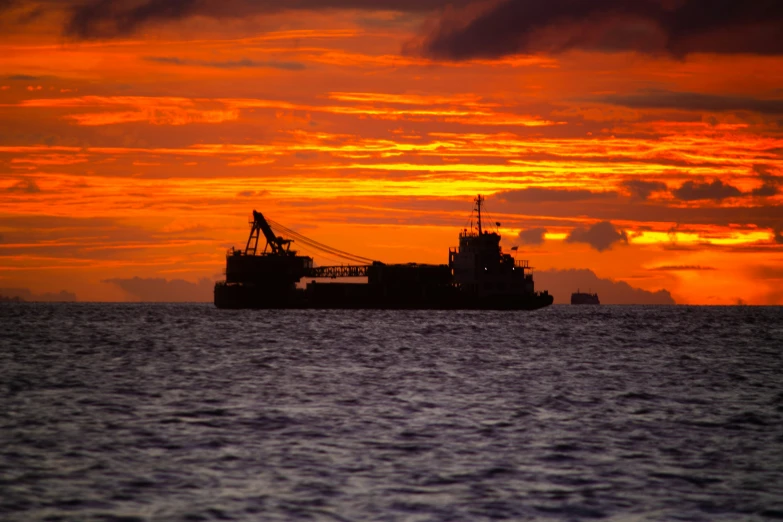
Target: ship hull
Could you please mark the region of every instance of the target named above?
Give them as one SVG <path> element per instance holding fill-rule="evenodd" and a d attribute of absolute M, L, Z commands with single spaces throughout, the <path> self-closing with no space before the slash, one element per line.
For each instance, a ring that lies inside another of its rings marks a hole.
<path fill-rule="evenodd" d="M 600 303 L 599 299 L 597 294 L 574 293 L 571 297 L 571 305 L 599 305 Z"/>
<path fill-rule="evenodd" d="M 475 296 L 462 293 L 450 287 L 424 293 L 416 292 L 411 295 L 385 295 L 363 284 L 320 284 L 317 291 L 298 289 L 281 292 L 270 292 L 266 289 L 248 285 L 228 285 L 219 282 L 215 287 L 214 303 L 217 308 L 224 309 L 386 309 L 409 310 L 534 310 L 551 305 L 554 297 L 545 292 L 514 295 Z"/>

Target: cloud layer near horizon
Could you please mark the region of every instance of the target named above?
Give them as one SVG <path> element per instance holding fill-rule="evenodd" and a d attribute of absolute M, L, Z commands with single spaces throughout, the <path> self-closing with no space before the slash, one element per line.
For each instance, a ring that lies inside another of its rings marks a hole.
<path fill-rule="evenodd" d="M 8 298 L 12 299 L 17 298 L 27 302 L 73 302 L 77 301 L 77 297 L 75 293 L 64 290 L 57 292 L 49 292 L 37 293 L 25 288 L 0 288 L 0 298 Z"/>
<path fill-rule="evenodd" d="M 652 292 L 633 287 L 626 282 L 599 277 L 592 271 L 588 269 L 569 269 L 567 270 L 552 270 L 536 271 L 535 276 L 536 288 L 541 289 L 546 289 L 554 296 L 555 304 L 569 304 L 572 293 L 578 290 L 598 293 L 601 304 L 626 305 L 630 304 L 641 305 L 671 305 L 676 304 L 670 293 L 665 290 Z"/>
<path fill-rule="evenodd" d="M 535 277 L 536 285 L 539 290 L 547 289 L 555 298 L 555 304 L 566 304 L 570 302 L 570 295 L 578 289 L 591 289 L 599 294 L 602 304 L 676 304 L 668 291 L 649 292 L 632 286 L 624 282 L 601 278 L 592 271 L 585 268 L 577 270 L 548 270 L 536 271 Z M 179 279 L 147 278 L 134 277 L 123 279 L 113 279 L 106 282 L 119 286 L 131 296 L 133 301 L 148 302 L 212 302 L 214 281 L 204 278 L 195 283 Z"/>
<path fill-rule="evenodd" d="M 117 286 L 127 293 L 131 301 L 150 302 L 211 302 L 213 298 L 214 281 L 204 277 L 197 282 L 187 281 L 182 279 L 142 278 L 137 276 L 132 278 L 115 278 L 104 281 Z"/>

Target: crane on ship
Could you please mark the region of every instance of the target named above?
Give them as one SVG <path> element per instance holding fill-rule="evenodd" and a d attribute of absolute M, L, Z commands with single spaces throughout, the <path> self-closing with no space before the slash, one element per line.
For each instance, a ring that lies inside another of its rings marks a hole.
<path fill-rule="evenodd" d="M 267 218 L 260 212 L 253 210 L 252 217 L 250 221 L 251 229 L 243 255 L 250 256 L 260 255 L 273 256 L 297 256 L 297 251 L 291 249 L 291 244 L 296 242 L 309 249 L 325 255 L 331 258 L 335 258 L 352 263 L 348 265 L 312 267 L 306 275 L 310 277 L 366 277 L 368 267 L 377 261 L 337 249 L 311 239 L 272 220 Z M 266 242 L 262 251 L 258 253 L 258 244 L 262 234 Z"/>
<path fill-rule="evenodd" d="M 257 251 L 260 234 L 263 234 L 266 240 L 263 252 L 264 254 L 269 249 L 272 255 L 296 255 L 290 250 L 290 246 L 293 240 L 285 239 L 281 236 L 276 236 L 261 212 L 253 211 L 253 219 L 250 221 L 251 229 L 244 253 L 246 255 L 256 255 Z"/>

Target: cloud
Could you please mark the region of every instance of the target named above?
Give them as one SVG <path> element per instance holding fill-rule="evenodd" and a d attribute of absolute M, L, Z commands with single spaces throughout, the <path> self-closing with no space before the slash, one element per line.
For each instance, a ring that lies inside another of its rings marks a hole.
<path fill-rule="evenodd" d="M 622 186 L 630 192 L 632 197 L 636 199 L 646 200 L 654 192 L 659 192 L 667 190 L 667 186 L 665 183 L 657 181 L 646 181 L 633 179 L 622 182 Z"/>
<path fill-rule="evenodd" d="M 727 198 L 738 197 L 743 193 L 737 188 L 728 184 L 724 184 L 720 179 L 716 179 L 711 182 L 700 183 L 695 181 L 687 181 L 680 187 L 671 192 L 677 198 L 685 201 L 708 200 L 720 201 Z"/>
<path fill-rule="evenodd" d="M 754 274 L 759 277 L 765 279 L 779 279 L 783 280 L 783 267 L 778 265 L 773 266 L 767 265 L 759 265 L 754 270 Z"/>
<path fill-rule="evenodd" d="M 109 279 L 102 282 L 116 285 L 128 294 L 134 301 L 149 302 L 211 302 L 213 298 L 214 281 L 204 277 L 195 283 L 180 279 L 169 280 L 161 278 L 146 278 L 134 277 L 125 279 L 119 278 Z"/>
<path fill-rule="evenodd" d="M 541 270 L 535 272 L 535 282 L 536 290 L 547 290 L 553 295 L 555 304 L 565 304 L 570 303 L 570 295 L 578 290 L 596 292 L 602 304 L 626 304 L 669 305 L 676 304 L 669 291 L 664 289 L 653 292 L 633 287 L 626 282 L 600 278 L 593 272 L 587 269 L 572 269 L 568 270 Z"/>
<path fill-rule="evenodd" d="M 151 21 L 177 20 L 196 14 L 199 4 L 198 0 L 169 0 L 161 2 L 153 0 L 138 2 L 132 2 L 120 0 L 94 0 L 72 5 L 72 12 L 65 29 L 66 35 L 82 38 L 110 37 L 130 34 L 135 31 L 138 26 Z"/>
<path fill-rule="evenodd" d="M 534 245 L 541 245 L 544 241 L 544 236 L 546 232 L 546 228 L 532 228 L 530 229 L 523 230 L 519 233 L 518 238 L 523 244 Z"/>
<path fill-rule="evenodd" d="M 288 10 L 308 10 L 353 9 L 387 11 L 424 12 L 450 5 L 467 4 L 469 0 L 353 0 L 288 0 L 284 2 L 277 0 L 88 0 L 67 0 L 69 15 L 64 31 L 65 35 L 82 39 L 99 38 L 111 38 L 131 34 L 141 27 L 149 24 L 184 19 L 195 16 L 201 16 L 219 19 L 244 17 Z"/>
<path fill-rule="evenodd" d="M 648 90 L 626 95 L 615 94 L 591 98 L 590 100 L 634 109 L 671 109 L 712 112 L 746 111 L 774 115 L 783 114 L 783 99 L 776 98 L 768 99 L 740 96 L 706 94 L 693 92 L 683 92 L 663 90 Z"/>
<path fill-rule="evenodd" d="M 264 190 L 255 191 L 249 190 L 244 190 L 237 193 L 237 197 L 249 198 L 250 197 L 260 197 L 268 195 L 270 191 Z"/>
<path fill-rule="evenodd" d="M 777 195 L 780 191 L 778 184 L 764 183 L 763 185 L 751 191 L 751 195 L 761 197 L 769 197 Z"/>
<path fill-rule="evenodd" d="M 783 186 L 783 177 L 774 175 L 769 167 L 765 165 L 754 165 L 753 169 L 759 176 L 762 182 L 761 186 L 751 191 L 750 194 L 754 196 L 765 197 L 769 197 L 774 196 L 781 192 L 780 187 Z"/>
<path fill-rule="evenodd" d="M 22 100 L 19 105 L 24 107 L 71 108 L 90 112 L 73 112 L 64 117 L 83 126 L 96 126 L 145 122 L 155 125 L 215 124 L 239 119 L 239 107 L 229 106 L 226 100 L 193 99 L 181 97 L 114 96 L 80 96 L 64 98 L 41 98 Z M 223 108 L 215 107 L 216 100 Z"/>
<path fill-rule="evenodd" d="M 12 185 L 4 190 L 7 192 L 12 193 L 20 193 L 33 194 L 41 192 L 41 190 L 34 180 L 29 178 L 25 178 Z"/>
<path fill-rule="evenodd" d="M 608 221 L 602 221 L 586 229 L 581 227 L 574 228 L 564 241 L 571 243 L 586 243 L 595 249 L 600 252 L 610 249 L 612 245 L 618 242 L 628 242 L 628 238 L 625 231 L 619 231 Z"/>
<path fill-rule="evenodd" d="M 14 81 L 37 81 L 43 78 L 42 77 L 22 74 L 17 74 L 15 75 L 11 75 L 6 77 L 7 80 Z"/>
<path fill-rule="evenodd" d="M 708 271 L 715 270 L 715 267 L 696 265 L 665 265 L 648 269 L 654 271 Z"/>
<path fill-rule="evenodd" d="M 761 0 L 745 2 L 729 0 L 679 0 L 675 2 L 667 0 L 628 1 L 624 0 L 592 0 L 588 1 L 554 0 L 543 2 L 516 0 L 502 0 L 491 3 L 482 11 L 457 12 L 449 11 L 441 18 L 433 32 L 426 37 L 421 47 L 425 54 L 435 57 L 456 60 L 479 58 L 495 58 L 513 54 L 547 52 L 556 53 L 574 49 L 610 51 L 634 51 L 652 54 L 667 54 L 680 57 L 693 53 L 746 53 L 766 55 L 783 54 L 783 3 L 776 0 Z"/>
<path fill-rule="evenodd" d="M 783 305 L 783 266 L 777 265 L 761 265 L 755 267 L 753 270 L 755 277 L 766 283 L 769 290 L 764 297 L 764 303 L 770 305 Z"/>
<path fill-rule="evenodd" d="M 509 202 L 566 202 L 593 199 L 613 198 L 617 196 L 617 193 L 612 191 L 598 192 L 594 192 L 582 189 L 552 189 L 536 187 L 502 192 L 496 194 L 496 198 Z"/>
<path fill-rule="evenodd" d="M 68 291 L 62 290 L 56 293 L 52 292 L 48 292 L 37 294 L 26 288 L 0 288 L 0 297 L 13 298 L 18 298 L 23 301 L 32 302 L 73 302 L 77 301 L 77 295 Z"/>
<path fill-rule="evenodd" d="M 760 177 L 773 176 L 772 172 L 773 168 L 767 165 L 761 164 L 755 164 L 752 168 L 754 172 L 760 176 Z"/>
<path fill-rule="evenodd" d="M 773 238 L 775 243 L 779 244 L 783 244 L 783 226 L 782 226 L 775 228 L 773 231 Z"/>
<path fill-rule="evenodd" d="M 243 58 L 238 60 L 216 61 L 196 60 L 162 56 L 160 57 L 151 56 L 143 58 L 144 60 L 156 63 L 172 65 L 208 67 L 224 69 L 257 68 L 270 68 L 293 71 L 303 70 L 306 68 L 304 64 L 298 62 L 278 61 L 260 61 Z"/>

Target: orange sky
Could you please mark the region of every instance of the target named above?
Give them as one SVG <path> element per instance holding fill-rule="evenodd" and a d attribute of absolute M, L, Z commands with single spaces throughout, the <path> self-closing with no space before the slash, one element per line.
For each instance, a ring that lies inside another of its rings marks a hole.
<path fill-rule="evenodd" d="M 525 0 L 336 2 L 296 1 L 283 11 L 270 2 L 181 0 L 181 11 L 155 12 L 146 1 L 119 1 L 105 13 L 105 1 L 48 0 L 0 5 L 0 289 L 25 288 L 37 294 L 67 290 L 82 300 L 133 300 L 114 280 L 134 278 L 219 279 L 227 247 L 245 242 L 252 208 L 323 243 L 381 261 L 443 263 L 469 217 L 473 196 L 484 193 L 492 219 L 500 221 L 504 247 L 516 246 L 538 271 L 588 268 L 597 275 L 649 291 L 667 289 L 678 304 L 783 304 L 783 50 L 743 35 L 782 30 L 782 13 L 738 13 L 700 18 L 699 0 L 680 0 L 676 11 L 624 12 L 606 0 L 589 12 L 556 11 L 569 2 L 553 0 L 551 9 L 532 20 Z M 524 15 L 525 24 L 490 24 Z"/>

